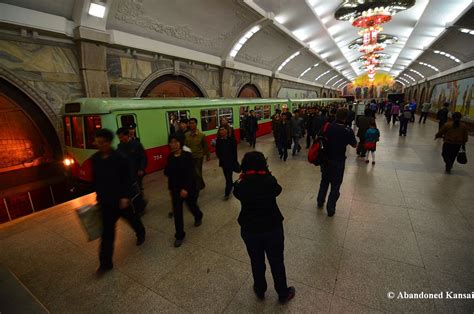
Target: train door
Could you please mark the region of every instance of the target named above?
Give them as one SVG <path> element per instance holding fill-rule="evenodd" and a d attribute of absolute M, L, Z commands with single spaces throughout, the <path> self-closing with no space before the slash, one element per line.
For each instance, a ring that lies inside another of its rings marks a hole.
<path fill-rule="evenodd" d="M 134 114 L 126 113 L 128 114 L 123 114 L 117 115 L 117 124 L 119 128 L 124 127 L 129 128 L 131 132 L 130 135 L 132 138 L 136 138 L 138 139 L 140 138 L 140 134 L 138 122 L 136 115 Z"/>
<path fill-rule="evenodd" d="M 178 129 L 179 125 L 178 126 L 179 121 L 183 120 L 184 119 L 189 119 L 190 115 L 190 114 L 189 110 L 175 110 L 171 111 L 167 111 L 166 113 L 166 117 L 167 125 L 168 135 L 171 134 L 175 133 Z"/>

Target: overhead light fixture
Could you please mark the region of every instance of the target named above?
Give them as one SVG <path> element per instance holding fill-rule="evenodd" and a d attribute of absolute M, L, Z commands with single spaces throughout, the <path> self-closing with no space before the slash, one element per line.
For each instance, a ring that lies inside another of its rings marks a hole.
<path fill-rule="evenodd" d="M 409 82 L 409 81 L 402 77 L 401 77 L 396 78 L 403 81 L 408 85 L 412 84 Z"/>
<path fill-rule="evenodd" d="M 412 79 L 414 83 L 415 82 L 417 81 L 411 76 L 405 73 L 403 73 L 403 75 L 411 79 L 411 81 Z"/>
<path fill-rule="evenodd" d="M 310 67 L 309 67 L 299 75 L 299 79 L 300 78 L 306 74 L 307 72 L 316 67 L 320 64 L 318 63 L 314 65 Z"/>
<path fill-rule="evenodd" d="M 279 66 L 277 71 L 279 71 L 284 67 L 293 59 L 300 54 L 300 51 L 296 52 L 289 57 Z"/>
<path fill-rule="evenodd" d="M 409 69 L 410 71 L 415 73 L 421 77 L 421 78 L 425 78 L 426 77 L 419 72 L 413 69 Z"/>
<path fill-rule="evenodd" d="M 340 79 L 335 82 L 334 82 L 332 86 L 334 87 L 338 85 L 340 82 L 344 80 L 344 78 L 340 78 Z"/>
<path fill-rule="evenodd" d="M 461 31 L 462 33 L 471 34 L 469 35 L 474 35 L 474 30 L 469 29 L 465 28 L 460 28 L 459 31 Z"/>
<path fill-rule="evenodd" d="M 98 2 L 92 2 L 90 3 L 89 12 L 88 10 L 89 15 L 100 18 L 104 18 L 105 14 L 106 7 L 104 3 Z"/>
<path fill-rule="evenodd" d="M 430 64 L 423 62 L 419 62 L 419 64 L 425 66 L 434 70 L 438 72 L 440 72 L 440 70 L 436 67 Z"/>
<path fill-rule="evenodd" d="M 403 84 L 403 82 L 399 80 L 395 80 L 395 82 L 397 82 L 404 86 L 405 88 L 406 86 L 404 82 Z"/>
<path fill-rule="evenodd" d="M 435 55 L 436 54 L 439 54 L 451 59 L 452 60 L 458 63 L 461 63 L 460 59 L 459 59 L 452 55 L 446 52 L 437 50 L 434 50 Z"/>
<path fill-rule="evenodd" d="M 331 70 L 328 70 L 326 71 L 315 78 L 315 81 L 319 80 L 321 77 L 329 73 Z"/>
<path fill-rule="evenodd" d="M 330 81 L 331 81 L 337 77 L 339 75 L 335 75 L 329 79 L 326 83 L 325 85 L 328 85 Z"/>
<path fill-rule="evenodd" d="M 257 25 L 251 28 L 245 35 L 241 37 L 239 41 L 235 44 L 230 53 L 230 56 L 233 58 L 237 55 L 239 51 L 248 40 L 249 39 L 257 32 L 261 29 L 261 25 Z"/>

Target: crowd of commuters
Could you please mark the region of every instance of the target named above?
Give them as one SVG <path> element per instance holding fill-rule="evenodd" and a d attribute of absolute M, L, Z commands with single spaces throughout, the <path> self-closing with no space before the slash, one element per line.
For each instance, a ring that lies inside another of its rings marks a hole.
<path fill-rule="evenodd" d="M 357 155 L 375 166 L 375 152 L 381 135 L 376 123 L 377 113 L 385 116 L 388 124 L 399 122 L 399 136 L 406 136 L 409 123 L 415 121 L 416 102 L 404 103 L 372 100 L 368 104 L 313 106 L 297 109 L 290 113 L 286 108 L 277 111 L 271 118 L 274 140 L 281 160 L 287 161 L 290 148 L 293 157 L 302 151 L 300 141 L 306 136 L 306 149 L 310 148 L 312 144 L 323 138 L 325 142 L 324 161 L 320 164 L 321 176 L 316 206 L 322 209 L 326 203 L 327 216 L 334 217 L 344 175 L 347 145 L 356 148 Z M 270 264 L 275 288 L 281 303 L 286 303 L 295 296 L 295 288 L 287 285 L 284 257 L 284 245 L 283 216 L 278 207 L 276 199 L 283 190 L 269 170 L 266 157 L 260 152 L 254 151 L 246 153 L 240 165 L 237 155 L 237 139 L 234 129 L 226 118 L 222 118 L 217 129 L 216 139 L 212 142 L 225 180 L 224 199 L 228 200 L 232 192 L 242 205 L 238 221 L 241 227 L 241 235 L 249 254 L 254 282 L 253 289 L 258 298 L 263 299 L 267 288 L 265 276 L 265 254 Z M 98 275 L 113 269 L 112 259 L 116 222 L 121 217 L 125 218 L 135 232 L 137 245 L 144 244 L 146 232 L 141 219 L 147 203 L 144 197 L 142 182 L 147 164 L 145 150 L 136 135 L 135 125 L 117 129 L 119 144 L 116 151 L 112 148 L 113 132 L 103 129 L 97 131 L 95 140 L 98 150 L 92 157 L 93 181 L 103 218 L 103 231 L 99 255 L 100 263 Z M 210 161 L 210 154 L 205 135 L 199 130 L 197 118 L 178 119 L 173 115 L 170 119 L 169 153 L 164 173 L 167 178 L 172 210 L 169 216 L 174 219 L 175 229 L 174 247 L 180 247 L 185 237 L 183 213 L 183 205 L 186 204 L 194 218 L 194 227 L 200 227 L 204 216 L 198 204 L 200 191 L 206 187 L 202 172 L 204 158 Z M 446 165 L 446 172 L 450 172 L 460 151 L 464 151 L 468 136 L 467 127 L 461 122 L 462 116 L 458 111 L 451 114 L 453 121 L 449 122 L 449 105 L 445 104 L 435 115 L 439 121 L 439 130 L 435 137 L 444 139 L 442 155 Z M 258 128 L 258 118 L 253 110 L 244 113 L 241 122 L 241 139 L 246 139 L 251 147 L 255 148 Z M 432 104 L 425 103 L 421 106 L 419 122 L 425 123 Z M 233 172 L 241 174 L 234 183 Z"/>

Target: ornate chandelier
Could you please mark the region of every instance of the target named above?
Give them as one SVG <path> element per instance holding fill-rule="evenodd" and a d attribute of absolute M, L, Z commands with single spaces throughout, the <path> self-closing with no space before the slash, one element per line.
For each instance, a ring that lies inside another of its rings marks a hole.
<path fill-rule="evenodd" d="M 378 38 L 379 34 L 383 29 L 381 25 L 391 21 L 393 15 L 398 12 L 405 10 L 411 7 L 415 4 L 415 0 L 377 0 L 345 0 L 343 4 L 336 10 L 335 17 L 339 20 L 350 21 L 354 27 L 360 28 L 359 35 L 362 36 L 362 42 L 357 42 L 359 50 L 363 55 L 359 59 L 367 71 L 370 83 L 373 81 L 377 70 L 380 66 L 380 59 L 383 58 L 380 52 L 384 50 L 385 45 Z M 399 39 L 394 36 L 390 36 L 393 38 Z M 350 46 L 354 47 L 353 42 Z"/>

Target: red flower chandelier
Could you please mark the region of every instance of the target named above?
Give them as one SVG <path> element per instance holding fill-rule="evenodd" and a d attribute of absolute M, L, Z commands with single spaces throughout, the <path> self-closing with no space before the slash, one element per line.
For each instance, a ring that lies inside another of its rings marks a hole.
<path fill-rule="evenodd" d="M 345 0 L 337 10 L 335 14 L 336 19 L 346 21 L 350 21 L 354 27 L 360 28 L 359 35 L 362 36 L 362 43 L 359 48 L 359 51 L 364 54 L 359 58 L 368 73 L 369 81 L 373 82 L 376 71 L 379 67 L 382 59 L 381 53 L 384 49 L 385 45 L 379 41 L 378 35 L 383 29 L 381 25 L 391 21 L 393 15 L 398 12 L 408 9 L 415 4 L 415 0 Z"/>

